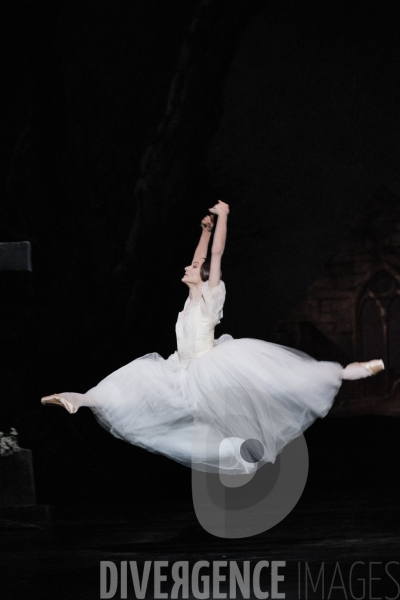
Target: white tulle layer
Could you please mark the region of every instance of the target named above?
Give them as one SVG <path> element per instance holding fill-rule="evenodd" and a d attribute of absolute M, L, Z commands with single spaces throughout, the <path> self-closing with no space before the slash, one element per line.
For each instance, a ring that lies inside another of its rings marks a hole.
<path fill-rule="evenodd" d="M 250 473 L 266 462 L 274 462 L 282 448 L 309 427 L 315 419 L 327 414 L 342 383 L 342 367 L 339 363 L 318 361 L 304 353 L 285 346 L 250 338 L 238 339 L 225 335 L 217 340 L 213 349 L 193 360 L 187 369 L 182 368 L 176 352 L 164 360 L 158 353 L 150 353 L 131 362 L 111 374 L 87 392 L 93 401 L 91 408 L 100 424 L 115 436 L 153 452 L 160 453 L 195 469 L 226 473 Z M 249 462 L 243 458 L 240 450 L 243 442 L 250 439 L 261 442 L 264 454 L 258 463 Z"/>

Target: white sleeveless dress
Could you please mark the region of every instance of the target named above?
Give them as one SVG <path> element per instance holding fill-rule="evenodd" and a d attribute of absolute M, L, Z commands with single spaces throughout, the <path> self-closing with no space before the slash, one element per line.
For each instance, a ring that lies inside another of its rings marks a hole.
<path fill-rule="evenodd" d="M 187 311 L 188 298 L 176 324 L 177 350 L 166 359 L 153 352 L 134 360 L 111 374 L 87 392 L 93 402 L 92 410 L 98 422 L 116 437 L 153 452 L 163 454 L 185 465 L 199 470 L 231 474 L 250 473 L 266 462 L 273 463 L 282 448 L 309 427 L 315 419 L 326 416 L 342 383 L 342 365 L 336 362 L 318 361 L 303 352 L 285 346 L 251 338 L 235 339 L 226 334 L 214 341 L 214 329 L 222 317 L 226 291 L 224 282 L 220 281 L 219 285 L 211 289 L 206 281 L 202 287 L 202 298 Z M 254 439 L 261 453 L 249 460 L 243 450 L 243 442 Z"/>

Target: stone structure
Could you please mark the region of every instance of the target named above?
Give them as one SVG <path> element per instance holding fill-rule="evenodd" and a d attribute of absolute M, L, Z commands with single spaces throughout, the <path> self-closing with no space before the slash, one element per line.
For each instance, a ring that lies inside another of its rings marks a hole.
<path fill-rule="evenodd" d="M 342 387 L 331 414 L 383 414 L 400 416 L 400 200 L 386 188 L 377 191 L 351 230 L 341 241 L 337 251 L 325 265 L 325 272 L 309 289 L 306 299 L 291 312 L 286 320 L 279 323 L 276 342 L 303 350 L 319 360 L 334 360 L 344 365 L 353 361 L 383 358 L 387 370 L 375 377 L 356 382 L 347 382 Z"/>
<path fill-rule="evenodd" d="M 49 524 L 50 509 L 49 505 L 37 505 L 36 498 L 32 457 L 32 451 L 28 449 L 22 449 L 12 455 L 0 457 L 0 527 L 43 527 Z M 0 303 L 2 318 L 0 322 L 3 345 L 5 346 L 7 327 L 11 335 L 16 330 L 15 322 L 26 320 L 26 311 L 21 310 L 26 306 L 18 303 L 18 297 L 29 298 L 30 280 L 26 278 L 32 271 L 31 248 L 30 242 L 0 242 Z"/>
<path fill-rule="evenodd" d="M 0 458 L 0 507 L 36 506 L 36 499 L 32 459 L 32 452 L 28 449 L 22 449 L 10 456 Z"/>

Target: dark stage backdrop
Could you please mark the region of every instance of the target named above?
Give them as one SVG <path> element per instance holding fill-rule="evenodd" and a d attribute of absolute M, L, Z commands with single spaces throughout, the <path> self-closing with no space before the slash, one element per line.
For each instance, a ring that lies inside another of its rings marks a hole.
<path fill-rule="evenodd" d="M 130 446 L 106 434 L 86 408 L 71 416 L 61 409 L 40 406 L 40 396 L 61 391 L 84 392 L 112 371 L 143 354 L 156 351 L 165 358 L 175 350 L 174 323 L 188 293 L 180 280 L 200 234 L 199 221 L 219 197 L 230 204 L 229 234 L 222 267 L 227 294 L 223 320 L 216 333 L 275 341 L 278 322 L 306 297 L 308 287 L 323 273 L 324 265 L 377 189 L 387 188 L 395 199 L 400 196 L 399 45 L 395 13 L 364 2 L 268 0 L 167 0 L 36 1 L 4 0 L 2 24 L 1 197 L 0 241 L 31 241 L 34 273 L 10 280 L 2 273 L 0 430 L 16 427 L 22 445 L 33 450 L 39 502 L 149 500 L 155 485 L 168 485 L 171 500 L 190 497 L 190 471 L 167 459 Z M 311 455 L 310 487 L 327 489 L 331 486 L 390 486 L 399 467 L 398 419 L 369 416 L 344 419 L 330 417 L 313 425 L 307 434 Z"/>

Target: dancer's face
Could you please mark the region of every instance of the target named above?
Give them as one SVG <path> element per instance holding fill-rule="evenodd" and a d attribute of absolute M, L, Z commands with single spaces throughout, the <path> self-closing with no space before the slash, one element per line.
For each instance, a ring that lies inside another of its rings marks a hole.
<path fill-rule="evenodd" d="M 202 260 L 192 262 L 192 264 L 185 267 L 185 274 L 182 279 L 183 282 L 187 284 L 191 283 L 192 284 L 198 284 L 202 282 L 200 274 L 200 268 L 204 261 L 204 259 Z"/>

